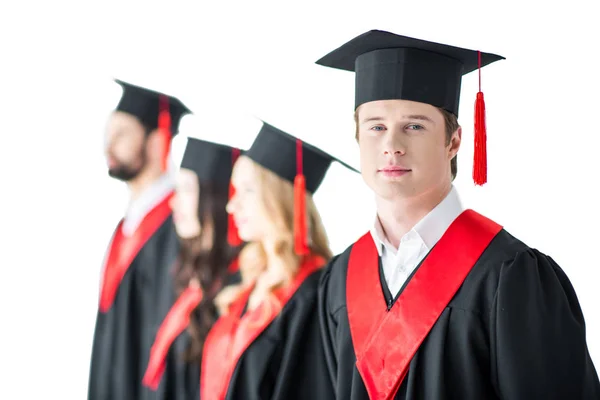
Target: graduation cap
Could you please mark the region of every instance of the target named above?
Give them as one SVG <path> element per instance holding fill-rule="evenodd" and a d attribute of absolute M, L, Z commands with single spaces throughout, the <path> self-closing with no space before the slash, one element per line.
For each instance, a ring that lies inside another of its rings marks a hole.
<path fill-rule="evenodd" d="M 263 125 L 250 148 L 246 151 L 244 155 L 284 179 L 294 184 L 294 224 L 295 246 L 296 253 L 300 255 L 308 253 L 307 238 L 307 228 L 305 198 L 305 191 L 314 194 L 321 184 L 332 162 L 336 161 L 351 170 L 358 172 L 356 169 L 327 153 L 263 121 Z"/>
<path fill-rule="evenodd" d="M 233 164 L 242 150 L 233 147 L 195 138 L 189 137 L 181 163 L 181 168 L 189 169 L 195 172 L 200 182 L 213 182 L 229 184 L 232 172 Z"/>
<path fill-rule="evenodd" d="M 234 189 L 231 180 L 232 169 L 235 162 L 241 153 L 240 149 L 221 144 L 188 137 L 188 140 L 181 163 L 181 168 L 189 169 L 195 172 L 198 177 L 199 182 L 214 182 L 229 186 L 229 197 L 233 197 Z M 234 246 L 241 244 L 236 225 L 231 214 L 229 214 L 228 221 L 228 242 Z"/>
<path fill-rule="evenodd" d="M 317 64 L 334 68 L 355 72 L 355 109 L 365 103 L 378 100 L 400 99 L 425 103 L 445 110 L 458 117 L 461 84 L 462 76 L 479 69 L 479 90 L 476 100 L 475 125 L 475 159 L 473 176 L 476 184 L 483 184 L 487 179 L 486 167 L 485 128 L 485 106 L 483 94 L 481 90 L 481 68 L 505 57 L 501 56 L 422 40 L 377 30 L 372 30 L 355 38 L 318 60 Z"/>
<path fill-rule="evenodd" d="M 119 84 L 123 89 L 123 94 L 115 110 L 130 114 L 136 117 L 146 126 L 152 130 L 159 128 L 164 143 L 163 164 L 163 170 L 167 169 L 167 158 L 169 153 L 171 140 L 178 132 L 179 122 L 184 115 L 192 112 L 177 98 L 115 79 L 115 82 Z"/>

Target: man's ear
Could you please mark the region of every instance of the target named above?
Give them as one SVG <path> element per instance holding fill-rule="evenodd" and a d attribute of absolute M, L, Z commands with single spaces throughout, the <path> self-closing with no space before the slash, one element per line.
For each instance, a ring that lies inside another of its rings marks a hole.
<path fill-rule="evenodd" d="M 457 154 L 461 144 L 462 136 L 462 128 L 459 126 L 457 130 L 452 134 L 450 141 L 448 150 L 449 152 L 449 159 L 450 159 L 454 158 Z"/>

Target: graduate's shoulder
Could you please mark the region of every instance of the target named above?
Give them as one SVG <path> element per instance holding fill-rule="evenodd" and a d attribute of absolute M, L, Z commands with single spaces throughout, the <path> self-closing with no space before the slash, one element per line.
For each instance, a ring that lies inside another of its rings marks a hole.
<path fill-rule="evenodd" d="M 516 238 L 503 228 L 492 240 L 483 252 L 465 279 L 457 297 L 455 300 L 463 299 L 468 303 L 472 303 L 474 299 L 476 304 L 491 304 L 492 299 L 497 288 L 502 269 L 507 265 L 512 263 L 519 253 L 526 251 L 529 249 L 524 243 Z M 485 297 L 487 301 L 481 302 L 481 296 Z M 461 251 L 460 244 L 458 244 L 456 251 Z M 460 307 L 470 308 L 466 304 Z"/>
<path fill-rule="evenodd" d="M 178 241 L 178 239 L 174 223 L 172 214 L 169 215 L 158 228 L 155 235 L 160 236 L 163 240 L 167 239 L 171 241 Z"/>
<path fill-rule="evenodd" d="M 492 240 L 489 245 L 483 253 L 480 261 L 491 265 L 490 267 L 498 264 L 498 262 L 504 262 L 513 260 L 518 254 L 530 250 L 529 246 L 503 228 Z"/>
<path fill-rule="evenodd" d="M 324 271 L 324 268 L 320 268 L 308 275 L 300 285 L 296 291 L 292 298 L 293 300 L 306 301 L 310 301 L 315 300 L 317 295 L 318 289 L 318 284 L 322 275 Z"/>
<path fill-rule="evenodd" d="M 322 278 L 321 279 L 322 281 L 327 280 L 345 280 L 346 275 L 351 252 L 356 242 L 354 242 L 346 248 L 343 252 L 333 256 L 325 266 Z"/>
<path fill-rule="evenodd" d="M 500 274 L 504 268 L 510 265 L 533 265 L 538 264 L 535 259 L 547 259 L 551 257 L 537 249 L 533 248 L 513 235 L 503 228 L 492 240 L 477 262 L 479 269 L 487 270 L 492 273 Z"/>
<path fill-rule="evenodd" d="M 531 247 L 513 236 L 503 229 L 495 240 L 499 240 L 490 244 L 491 250 L 487 256 L 486 262 L 499 274 L 500 278 L 522 279 L 527 278 L 533 283 L 541 285 L 544 284 L 544 276 L 556 276 L 558 280 L 566 283 L 568 279 L 562 269 L 554 259 L 547 253 L 543 250 Z"/>
<path fill-rule="evenodd" d="M 319 299 L 321 303 L 330 313 L 334 314 L 341 309 L 345 307 L 346 293 L 346 281 L 348 265 L 350 254 L 354 245 L 354 242 L 344 251 L 333 257 L 325 267 L 319 283 Z"/>
<path fill-rule="evenodd" d="M 273 332 L 279 332 L 281 326 L 297 325 L 308 324 L 316 315 L 315 311 L 317 307 L 318 299 L 318 287 L 320 279 L 324 271 L 322 267 L 309 274 L 295 290 L 289 299 L 284 303 L 276 324 L 269 330 Z"/>
<path fill-rule="evenodd" d="M 507 272 L 511 272 L 511 276 L 515 277 L 536 274 L 546 271 L 552 272 L 558 267 L 547 255 L 531 247 L 511 234 L 506 229 L 502 229 L 492 240 L 471 270 L 452 303 L 456 307 L 467 309 L 474 309 L 485 314 L 493 304 L 502 280 L 507 276 Z"/>
<path fill-rule="evenodd" d="M 295 307 L 294 303 L 300 302 L 301 303 L 311 304 L 312 302 L 316 302 L 324 280 L 328 280 L 331 268 L 334 264 L 338 264 L 345 253 L 334 256 L 325 264 L 309 275 L 305 279 L 296 291 L 288 303 L 288 307 Z"/>
<path fill-rule="evenodd" d="M 316 300 L 318 293 L 319 282 L 325 270 L 325 264 L 319 266 L 316 270 L 312 272 L 307 276 L 304 279 L 300 284 L 292 296 L 289 302 L 294 302 L 298 301 L 303 302 L 312 302 Z"/>
<path fill-rule="evenodd" d="M 177 235 L 171 213 L 169 215 L 156 229 L 147 240 L 143 247 L 144 248 L 163 249 L 167 249 L 171 251 L 179 249 L 179 240 Z"/>

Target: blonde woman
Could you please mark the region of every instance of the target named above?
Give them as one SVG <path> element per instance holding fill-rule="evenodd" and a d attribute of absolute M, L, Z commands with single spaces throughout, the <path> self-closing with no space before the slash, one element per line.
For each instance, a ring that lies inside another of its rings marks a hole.
<path fill-rule="evenodd" d="M 235 192 L 226 209 L 233 215 L 241 237 L 247 244 L 240 256 L 241 285 L 225 289 L 216 299 L 222 315 L 206 338 L 202 364 L 201 398 L 214 400 L 227 399 L 333 399 L 331 384 L 324 364 L 316 309 L 317 301 L 317 288 L 322 266 L 332 257 L 326 233 L 312 198 L 334 158 L 329 155 L 265 123 L 250 149 L 238 159 L 231 177 Z"/>

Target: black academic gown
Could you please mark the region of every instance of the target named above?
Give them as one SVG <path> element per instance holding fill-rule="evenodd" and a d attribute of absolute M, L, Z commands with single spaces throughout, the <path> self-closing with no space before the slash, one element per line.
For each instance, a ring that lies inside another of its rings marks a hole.
<path fill-rule="evenodd" d="M 167 357 L 165 370 L 165 374 L 156 394 L 156 399 L 171 400 L 198 400 L 200 397 L 200 362 L 187 362 L 182 358 L 191 343 L 191 338 L 186 330 L 182 334 L 177 337 L 170 350 Z"/>
<path fill-rule="evenodd" d="M 218 400 L 223 398 L 227 400 L 277 400 L 334 399 L 333 392 L 327 374 L 320 335 L 318 316 L 316 311 L 318 283 L 323 270 L 319 268 L 308 276 L 289 300 L 283 306 L 280 313 L 245 350 L 235 365 L 235 369 L 226 387 L 225 397 L 211 396 L 203 396 L 202 400 Z M 202 386 L 209 379 L 220 379 L 209 372 L 208 376 L 202 371 Z M 207 347 L 211 344 L 207 341 L 204 356 L 210 357 Z M 202 369 L 207 368 L 204 359 Z"/>
<path fill-rule="evenodd" d="M 143 389 L 148 394 L 145 398 L 168 400 L 198 400 L 200 397 L 200 362 L 194 362 L 186 361 L 183 357 L 189 347 L 191 342 L 191 338 L 186 328 L 173 342 L 170 348 L 165 361 L 165 367 L 164 374 L 158 388 L 155 392 L 148 388 Z M 224 286 L 232 285 L 241 282 L 241 274 L 237 271 L 231 271 L 227 276 L 225 280 Z"/>
<path fill-rule="evenodd" d="M 600 400 L 600 385 L 587 348 L 584 320 L 575 292 L 564 272 L 550 257 L 528 247 L 502 229 L 484 252 L 468 275 L 457 293 L 444 310 L 410 363 L 408 373 L 394 399 L 468 400 L 495 399 L 526 400 L 539 399 Z M 355 364 L 356 359 L 351 336 L 346 305 L 346 279 L 351 247 L 330 262 L 320 283 L 319 312 L 329 377 L 335 387 L 336 399 L 353 400 L 369 399 L 364 384 Z M 390 296 L 385 285 L 385 279 L 381 279 L 383 290 L 372 296 Z"/>
<path fill-rule="evenodd" d="M 93 344 L 88 393 L 88 400 L 139 400 L 153 397 L 142 385 L 142 380 L 157 330 L 174 301 L 175 294 L 172 283 L 171 268 L 178 254 L 180 244 L 170 215 L 159 227 L 137 254 L 120 283 L 112 305 L 107 313 L 98 312 Z"/>

